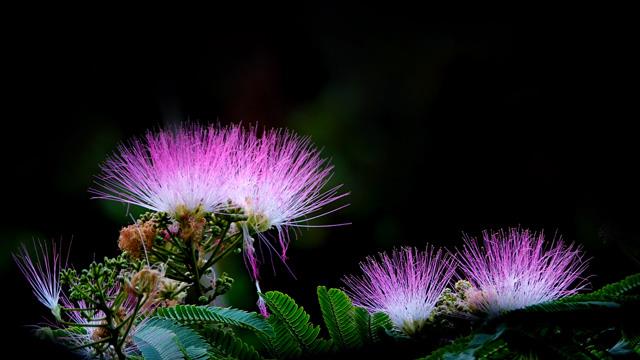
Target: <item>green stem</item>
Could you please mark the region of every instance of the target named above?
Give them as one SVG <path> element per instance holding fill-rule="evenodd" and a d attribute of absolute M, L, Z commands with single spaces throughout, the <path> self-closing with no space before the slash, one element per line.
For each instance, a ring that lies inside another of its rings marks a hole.
<path fill-rule="evenodd" d="M 106 326 L 104 325 L 102 326 L 106 327 L 110 335 L 109 338 L 109 344 L 113 347 L 116 354 L 119 360 L 126 360 L 126 357 L 118 345 L 119 328 L 115 326 L 113 315 L 114 317 L 114 312 L 112 308 L 106 304 L 106 298 L 102 292 L 100 304 L 99 302 L 98 307 L 105 314 L 106 320 Z"/>
<path fill-rule="evenodd" d="M 230 222 L 227 222 L 227 224 L 222 232 L 221 232 L 219 241 L 212 250 L 210 259 L 211 258 L 213 258 L 216 254 L 224 240 L 227 235 L 229 229 L 231 224 Z M 205 265 L 205 269 L 207 268 Z"/>
<path fill-rule="evenodd" d="M 196 251 L 191 242 L 187 250 L 191 253 L 190 260 L 187 265 L 190 271 L 193 275 L 193 277 L 190 282 L 192 282 L 194 291 L 187 295 L 190 297 L 190 302 L 194 303 L 198 303 L 200 297 L 204 295 L 204 292 L 200 283 L 200 271 L 197 262 L 195 251 Z"/>
<path fill-rule="evenodd" d="M 99 310 L 96 308 L 66 308 L 62 307 L 61 310 L 64 311 L 70 312 L 75 311 L 92 311 Z"/>
<path fill-rule="evenodd" d="M 176 274 L 169 274 L 176 280 L 178 280 L 183 282 L 187 282 L 187 283 L 192 281 L 193 280 L 183 275 L 181 270 L 177 268 L 173 265 L 168 262 L 166 263 L 169 269 L 173 270 Z"/>
<path fill-rule="evenodd" d="M 66 325 L 72 326 L 89 327 L 106 327 L 105 324 L 86 324 L 63 321 L 60 321 L 61 324 Z"/>
<path fill-rule="evenodd" d="M 139 295 L 136 304 L 135 308 L 132 314 L 124 321 L 117 327 L 119 328 L 123 324 L 128 323 L 127 327 L 124 332 L 123 336 L 120 342 L 118 342 L 118 347 L 122 347 L 131 329 L 136 316 L 141 307 L 142 301 L 144 297 L 144 295 Z"/>
<path fill-rule="evenodd" d="M 156 249 L 154 249 L 154 252 L 161 253 L 162 255 L 169 256 L 178 257 L 181 255 L 179 254 L 166 249 L 159 247 Z"/>
<path fill-rule="evenodd" d="M 215 257 L 213 257 L 206 263 L 204 268 L 206 269 L 210 267 L 216 263 L 218 261 L 224 257 L 230 252 L 235 249 L 235 248 L 238 243 L 242 238 L 241 236 L 238 236 L 239 234 L 233 236 L 237 237 L 236 238 L 230 245 L 227 249 L 226 249 L 219 255 Z"/>
<path fill-rule="evenodd" d="M 84 344 L 74 347 L 70 348 L 71 351 L 76 350 L 96 345 L 107 342 L 111 341 L 111 339 L 110 337 L 89 343 Z"/>
<path fill-rule="evenodd" d="M 97 306 L 98 304 L 99 303 L 94 300 L 87 294 L 83 291 L 79 290 L 81 289 L 76 288 L 76 292 L 77 291 L 83 295 L 82 298 L 83 299 L 89 303 L 93 304 Z M 97 311 L 97 308 L 96 309 Z"/>

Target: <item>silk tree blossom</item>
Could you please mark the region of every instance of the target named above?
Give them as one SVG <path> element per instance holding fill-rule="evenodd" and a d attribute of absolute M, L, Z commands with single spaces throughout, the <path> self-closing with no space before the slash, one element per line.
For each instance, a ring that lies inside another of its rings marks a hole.
<path fill-rule="evenodd" d="M 512 228 L 507 231 L 483 232 L 483 247 L 475 238 L 466 237 L 463 250 L 457 255 L 460 269 L 475 288 L 468 291 L 467 296 L 470 307 L 486 313 L 492 318 L 504 312 L 558 299 L 576 293 L 587 286 L 587 281 L 581 277 L 587 266 L 580 249 L 572 244 L 566 245 L 560 240 L 554 241 L 545 249 L 544 234 L 522 229 Z"/>
<path fill-rule="evenodd" d="M 241 209 L 248 218 L 242 225 L 243 241 L 247 263 L 258 290 L 259 267 L 255 249 L 256 240 L 265 245 L 269 251 L 276 248 L 262 233 L 270 229 L 275 229 L 280 247 L 278 250 L 279 256 L 284 262 L 289 241 L 288 228 L 323 226 L 306 224 L 306 222 L 340 209 L 346 205 L 318 214 L 323 207 L 347 195 L 347 193 L 339 194 L 340 185 L 324 190 L 334 169 L 326 159 L 321 158 L 319 150 L 313 146 L 309 138 L 299 136 L 287 130 L 275 129 L 264 130 L 259 137 L 255 128 L 251 128 L 241 134 L 240 139 L 235 142 L 237 149 L 234 154 L 229 173 L 234 175 L 228 180 L 225 192 L 231 205 Z M 264 306 L 261 301 L 261 309 L 265 315 Z"/>
<path fill-rule="evenodd" d="M 301 137 L 287 130 L 266 129 L 260 137 L 255 127 L 245 128 L 240 125 L 233 125 L 226 127 L 190 125 L 185 125 L 171 130 L 161 130 L 155 133 L 149 132 L 144 138 L 136 139 L 122 145 L 102 166 L 102 171 L 96 180 L 96 187 L 89 190 L 96 198 L 107 199 L 140 206 L 155 211 L 162 211 L 174 214 L 182 208 L 192 211 L 200 209 L 215 212 L 230 206 L 241 208 L 248 217 L 247 225 L 253 232 L 260 233 L 272 228 L 277 228 L 284 255 L 288 242 L 284 227 L 307 227 L 306 222 L 326 214 L 315 214 L 326 205 L 347 195 L 346 193 L 338 194 L 339 186 L 323 190 L 332 175 L 333 167 L 320 157 L 320 151 L 312 145 L 309 138 Z"/>
<path fill-rule="evenodd" d="M 62 290 L 60 280 L 60 273 L 63 267 L 62 260 L 62 256 L 56 244 L 52 242 L 51 247 L 41 241 L 34 241 L 34 250 L 32 255 L 23 243 L 18 251 L 12 255 L 20 270 L 32 288 L 33 293 L 38 301 L 49 309 L 59 318 L 59 301 Z"/>
<path fill-rule="evenodd" d="M 97 178 L 97 187 L 91 190 L 96 198 L 108 199 L 141 206 L 154 211 L 163 211 L 174 215 L 203 210 L 216 213 L 239 208 L 247 219 L 237 224 L 242 238 L 247 266 L 258 289 L 259 266 L 255 247 L 264 244 L 269 251 L 276 248 L 263 233 L 271 229 L 275 229 L 280 247 L 276 252 L 284 262 L 289 242 L 288 228 L 343 225 L 307 225 L 308 221 L 338 210 L 346 205 L 321 213 L 323 207 L 347 195 L 339 192 L 341 185 L 324 190 L 334 169 L 307 137 L 302 137 L 286 130 L 268 129 L 258 135 L 257 127 L 230 126 L 226 127 L 187 125 L 169 131 L 149 132 L 143 139 L 135 139 L 124 145 L 102 166 L 102 173 Z"/>
<path fill-rule="evenodd" d="M 455 272 L 455 264 L 449 253 L 427 246 L 425 250 L 407 247 L 392 251 L 391 254 L 381 253 L 376 257 L 369 257 L 359 264 L 363 275 L 356 276 L 350 275 L 342 279 L 347 286 L 346 291 L 353 300 L 355 305 L 363 307 L 372 313 L 377 312 L 387 313 L 396 328 L 408 335 L 416 334 L 422 328 L 430 317 L 439 298 Z"/>
<path fill-rule="evenodd" d="M 242 134 L 241 139 L 235 142 L 238 147 L 232 158 L 234 163 L 230 165 L 230 173 L 234 173 L 229 179 L 225 193 L 233 206 L 240 207 L 248 218 L 245 224 L 252 233 L 261 233 L 274 227 L 277 231 L 283 258 L 286 252 L 288 243 L 287 227 L 310 227 L 307 222 L 345 207 L 345 205 L 321 214 L 317 214 L 323 207 L 349 194 L 339 193 L 340 185 L 324 190 L 325 186 L 330 179 L 333 171 L 333 166 L 320 156 L 320 151 L 314 147 L 309 138 L 299 136 L 287 130 L 277 129 L 266 130 L 258 137 L 255 129 L 250 129 Z"/>
<path fill-rule="evenodd" d="M 206 127 L 192 124 L 154 132 L 148 132 L 145 137 L 133 140 L 120 146 L 118 150 L 101 166 L 102 172 L 96 179 L 96 187 L 89 190 L 98 198 L 112 200 L 139 206 L 155 211 L 161 211 L 174 214 L 182 209 L 193 212 L 199 210 L 214 211 L 227 199 L 220 190 L 224 187 L 227 167 L 231 150 L 236 150 L 234 140 L 239 130 L 237 127 L 223 128 L 212 126 Z"/>

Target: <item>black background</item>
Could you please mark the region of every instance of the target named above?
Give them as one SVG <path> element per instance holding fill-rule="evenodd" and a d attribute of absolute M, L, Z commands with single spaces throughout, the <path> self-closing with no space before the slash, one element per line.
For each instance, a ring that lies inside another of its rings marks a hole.
<path fill-rule="evenodd" d="M 10 330 L 8 346 L 22 345 L 27 357 L 58 351 L 27 336 L 25 325 L 41 322 L 46 312 L 36 303 L 9 256 L 19 243 L 35 238 L 73 240 L 71 260 L 80 268 L 94 258 L 117 254 L 117 230 L 129 222 L 124 207 L 109 207 L 86 193 L 102 159 L 121 141 L 155 127 L 184 120 L 259 123 L 266 126 L 289 127 L 311 138 L 336 165 L 335 182 L 345 184 L 351 206 L 316 222 L 327 224 L 351 221 L 351 226 L 303 231 L 291 248 L 288 261 L 297 281 L 279 264 L 263 266 L 263 288 L 288 292 L 319 321 L 315 293 L 316 285 L 340 286 L 339 277 L 355 270 L 363 256 L 400 245 L 422 245 L 427 242 L 452 248 L 460 245 L 462 232 L 477 234 L 483 229 L 518 225 L 544 231 L 581 244 L 592 261 L 590 271 L 594 288 L 639 270 L 640 237 L 636 222 L 640 197 L 637 149 L 637 42 L 625 22 L 579 21 L 573 20 L 499 23 L 431 21 L 418 14 L 336 14 L 334 10 L 309 8 L 290 16 L 213 13 L 203 18 L 158 19 L 144 25 L 136 18 L 99 20 L 89 16 L 81 20 L 44 16 L 25 19 L 6 31 L 2 63 L 5 91 L 2 151 L 4 157 L 1 256 L 3 322 Z M 254 297 L 230 299 L 235 306 L 252 308 Z M 238 272 L 238 293 L 254 296 Z"/>

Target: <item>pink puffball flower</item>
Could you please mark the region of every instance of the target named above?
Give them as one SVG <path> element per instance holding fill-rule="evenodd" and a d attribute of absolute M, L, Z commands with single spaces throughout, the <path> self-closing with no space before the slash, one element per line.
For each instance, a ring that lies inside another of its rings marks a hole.
<path fill-rule="evenodd" d="M 258 279 L 259 275 L 254 235 L 270 250 L 275 248 L 262 233 L 270 229 L 276 229 L 279 246 L 279 256 L 284 262 L 289 241 L 288 228 L 315 227 L 324 225 L 308 225 L 306 222 L 343 208 L 345 205 L 324 213 L 317 214 L 323 207 L 347 195 L 338 193 L 341 185 L 324 190 L 333 172 L 333 167 L 320 156 L 320 151 L 312 145 L 309 138 L 299 136 L 289 131 L 273 129 L 265 130 L 258 136 L 256 128 L 237 133 L 239 139 L 235 141 L 237 148 L 234 152 L 233 161 L 229 169 L 229 174 L 233 174 L 227 184 L 225 192 L 231 206 L 240 208 L 247 217 L 246 221 L 241 224 L 244 242 L 245 254 L 252 277 L 259 289 Z"/>
<path fill-rule="evenodd" d="M 231 150 L 234 144 L 228 140 L 229 130 L 212 126 L 206 127 L 189 123 L 175 128 L 146 133 L 146 137 L 134 139 L 127 143 L 120 145 L 118 149 L 101 167 L 102 172 L 96 179 L 96 187 L 89 190 L 97 198 L 111 200 L 139 206 L 154 211 L 175 214 L 180 208 L 191 212 L 199 210 L 214 211 L 226 200 L 221 192 L 226 179 L 225 172 Z"/>
<path fill-rule="evenodd" d="M 172 214 L 182 208 L 193 211 L 201 208 L 206 211 L 218 212 L 230 206 L 241 208 L 248 217 L 247 226 L 256 234 L 272 228 L 278 229 L 279 238 L 285 252 L 288 238 L 284 232 L 285 227 L 306 227 L 305 222 L 326 214 L 317 215 L 307 218 L 328 204 L 347 195 L 338 193 L 340 185 L 324 191 L 324 187 L 330 179 L 333 169 L 310 142 L 308 138 L 298 136 L 289 131 L 271 129 L 258 136 L 256 128 L 245 129 L 240 124 L 226 127 L 190 125 L 184 125 L 173 129 L 147 133 L 144 138 L 136 139 L 122 145 L 101 167 L 101 174 L 96 177 L 96 187 L 89 189 L 95 198 L 112 200 Z"/>
<path fill-rule="evenodd" d="M 483 246 L 474 238 L 466 237 L 464 248 L 457 256 L 460 269 L 473 287 L 466 295 L 471 308 L 487 313 L 492 318 L 502 313 L 536 304 L 554 300 L 574 294 L 586 287 L 586 280 L 580 276 L 586 269 L 587 263 L 583 258 L 580 248 L 573 245 L 566 245 L 560 240 L 552 242 L 545 250 L 545 241 L 543 233 L 537 233 L 524 229 L 511 228 L 507 231 L 483 232 Z"/>
<path fill-rule="evenodd" d="M 312 145 L 309 138 L 299 136 L 287 130 L 270 129 L 263 132 L 261 136 L 257 136 L 253 128 L 240 135 L 241 139 L 236 141 L 237 148 L 229 172 L 234 175 L 229 179 L 225 193 L 232 205 L 241 208 L 248 219 L 244 225 L 253 233 L 258 234 L 273 228 L 277 230 L 283 258 L 286 252 L 288 241 L 286 229 L 292 227 L 314 227 L 306 222 L 343 208 L 345 205 L 322 214 L 316 214 L 323 207 L 349 194 L 347 193 L 338 194 L 341 184 L 324 191 L 325 186 L 331 177 L 334 168 L 326 160 L 320 157 L 320 151 Z"/>
<path fill-rule="evenodd" d="M 391 254 L 381 253 L 376 257 L 368 257 L 360 265 L 363 274 L 359 276 L 348 275 L 342 280 L 347 286 L 346 292 L 352 299 L 355 305 L 365 308 L 370 312 L 383 312 L 387 314 L 396 328 L 408 335 L 412 335 L 420 331 L 429 319 L 439 298 L 455 273 L 455 264 L 449 253 L 439 250 L 435 251 L 433 247 L 427 246 L 425 250 L 407 247 L 397 250 L 393 250 Z"/>
<path fill-rule="evenodd" d="M 44 242 L 34 242 L 34 251 L 32 255 L 23 243 L 17 252 L 12 255 L 20 270 L 32 288 L 33 293 L 38 301 L 52 311 L 54 315 L 59 318 L 60 314 L 59 306 L 59 302 L 62 290 L 60 280 L 60 273 L 62 269 L 62 257 L 55 243 L 52 244 L 50 249 Z"/>
<path fill-rule="evenodd" d="M 237 224 L 241 233 L 245 257 L 252 278 L 258 288 L 259 269 L 256 245 L 263 244 L 270 250 L 276 248 L 263 233 L 275 228 L 280 247 L 276 252 L 284 262 L 289 241 L 288 228 L 296 228 L 337 225 L 309 225 L 305 222 L 341 209 L 346 205 L 321 213 L 323 207 L 347 195 L 338 193 L 341 185 L 324 190 L 334 169 L 306 137 L 301 137 L 287 130 L 268 129 L 258 135 L 257 127 L 245 127 L 238 125 L 223 127 L 211 126 L 185 125 L 174 129 L 147 133 L 146 137 L 121 145 L 118 151 L 106 161 L 96 181 L 97 186 L 90 190 L 96 198 L 107 199 L 140 206 L 153 211 L 162 211 L 174 215 L 185 210 L 193 212 L 202 210 L 215 213 L 239 208 L 247 219 Z"/>

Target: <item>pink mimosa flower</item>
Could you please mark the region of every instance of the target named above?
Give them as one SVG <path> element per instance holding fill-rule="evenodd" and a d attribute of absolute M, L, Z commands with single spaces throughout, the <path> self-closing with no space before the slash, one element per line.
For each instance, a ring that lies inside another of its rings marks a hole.
<path fill-rule="evenodd" d="M 30 285 L 37 300 L 58 315 L 57 310 L 61 293 L 60 273 L 63 266 L 62 261 L 62 257 L 55 243 L 52 244 L 50 249 L 44 242 L 38 242 L 34 241 L 34 253 L 30 254 L 24 243 L 13 256 L 14 260 Z"/>
<path fill-rule="evenodd" d="M 240 208 L 248 220 L 238 223 L 242 236 L 245 258 L 252 277 L 258 288 L 259 268 L 255 240 L 270 250 L 276 248 L 263 233 L 275 228 L 280 248 L 276 251 L 284 262 L 289 241 L 288 228 L 344 225 L 309 225 L 305 222 L 338 210 L 346 205 L 319 214 L 323 207 L 347 195 L 338 193 L 341 185 L 324 190 L 332 174 L 333 168 L 326 159 L 320 158 L 320 151 L 312 145 L 309 139 L 285 130 L 266 129 L 259 137 L 256 127 L 243 128 L 240 124 L 224 127 L 188 125 L 171 131 L 163 130 L 156 133 L 148 133 L 144 139 L 136 139 L 125 145 L 102 166 L 102 174 L 96 179 L 97 187 L 90 190 L 96 197 L 137 205 L 155 211 L 163 211 L 174 215 L 179 209 L 219 212 L 233 208 Z"/>
<path fill-rule="evenodd" d="M 201 208 L 207 211 L 215 211 L 226 199 L 220 190 L 224 187 L 226 167 L 233 144 L 229 139 L 229 129 L 220 129 L 213 126 L 185 125 L 169 130 L 161 130 L 155 133 L 149 132 L 144 138 L 136 139 L 120 146 L 117 152 L 102 165 L 102 172 L 97 178 L 96 187 L 89 190 L 96 198 L 107 199 L 140 206 L 155 211 L 161 211 L 173 214 L 182 207 L 191 212 Z"/>
<path fill-rule="evenodd" d="M 482 247 L 476 239 L 467 237 L 464 248 L 458 255 L 459 267 L 475 289 L 470 290 L 468 297 L 471 307 L 486 313 L 492 317 L 507 311 L 513 310 L 575 294 L 587 285 L 586 280 L 581 277 L 587 266 L 579 247 L 572 245 L 566 245 L 560 240 L 552 242 L 546 249 L 543 233 L 537 233 L 524 229 L 513 228 L 506 231 L 490 232 L 484 231 Z"/>
<path fill-rule="evenodd" d="M 225 193 L 233 206 L 240 207 L 248 218 L 242 225 L 245 253 L 252 277 L 258 289 L 259 268 L 254 246 L 254 235 L 271 250 L 275 248 L 262 233 L 270 229 L 276 229 L 280 246 L 279 255 L 284 262 L 289 241 L 288 228 L 322 226 L 324 225 L 307 225 L 306 222 L 338 210 L 346 205 L 318 214 L 323 207 L 349 194 L 339 194 L 340 185 L 324 190 L 332 174 L 333 168 L 325 159 L 321 158 L 319 150 L 312 145 L 309 138 L 299 136 L 289 131 L 273 129 L 265 130 L 259 137 L 255 127 L 238 134 L 240 139 L 234 142 L 238 147 L 229 170 L 230 177 Z"/>
<path fill-rule="evenodd" d="M 347 276 L 343 280 L 347 287 L 346 291 L 352 299 L 355 305 L 366 308 L 370 312 L 383 312 L 388 314 L 395 327 L 409 335 L 418 332 L 428 320 L 440 296 L 454 274 L 455 270 L 455 264 L 451 256 L 447 253 L 429 246 L 423 251 L 413 248 L 405 248 L 394 250 L 391 254 L 381 253 L 376 257 L 369 257 L 359 265 L 363 274 L 359 276 Z"/>
<path fill-rule="evenodd" d="M 250 129 L 241 134 L 241 140 L 235 142 L 238 146 L 230 168 L 231 177 L 227 183 L 226 195 L 233 205 L 240 207 L 249 218 L 245 224 L 249 231 L 258 234 L 272 228 L 277 229 L 282 256 L 285 256 L 288 243 L 287 227 L 314 227 L 306 222 L 343 208 L 345 205 L 321 214 L 317 214 L 323 207 L 349 194 L 347 193 L 338 194 L 341 184 L 324 191 L 325 186 L 331 177 L 333 168 L 326 160 L 320 157 L 320 151 L 313 146 L 309 139 L 285 130 L 270 129 L 263 132 L 261 136 L 257 136 L 255 129 Z"/>

